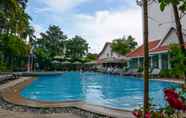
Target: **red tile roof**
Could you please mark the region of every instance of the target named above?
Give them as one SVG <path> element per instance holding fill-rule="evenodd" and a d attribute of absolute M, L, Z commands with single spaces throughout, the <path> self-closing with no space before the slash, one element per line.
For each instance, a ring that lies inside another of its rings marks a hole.
<path fill-rule="evenodd" d="M 150 52 L 154 52 L 167 51 L 169 50 L 169 46 L 165 45 L 166 46 L 160 46 L 151 50 Z M 186 42 L 184 45 L 185 49 L 186 47 Z"/>
<path fill-rule="evenodd" d="M 135 50 L 131 52 L 130 51 L 127 55 L 127 57 L 140 57 L 144 56 L 144 45 L 141 46 Z M 153 40 L 155 41 L 150 41 L 149 44 L 149 51 L 150 51 L 154 48 L 159 44 L 160 40 Z"/>
<path fill-rule="evenodd" d="M 158 47 L 153 49 L 149 52 L 155 52 L 166 51 L 170 48 L 167 46 L 160 46 Z"/>

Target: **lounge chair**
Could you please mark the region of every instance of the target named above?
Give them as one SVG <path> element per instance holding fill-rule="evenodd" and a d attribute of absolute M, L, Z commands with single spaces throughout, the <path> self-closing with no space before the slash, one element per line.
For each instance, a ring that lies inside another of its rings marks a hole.
<path fill-rule="evenodd" d="M 149 74 L 153 77 L 159 77 L 160 71 L 160 69 L 159 68 L 155 68 L 151 70 L 153 71 Z"/>

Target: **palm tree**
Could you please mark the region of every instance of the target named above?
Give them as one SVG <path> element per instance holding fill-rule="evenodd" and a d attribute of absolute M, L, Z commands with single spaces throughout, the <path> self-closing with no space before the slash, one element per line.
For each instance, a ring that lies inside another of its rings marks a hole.
<path fill-rule="evenodd" d="M 2 21 L 1 24 L 1 34 L 3 30 L 3 33 L 10 34 L 19 34 L 25 31 L 26 28 L 28 27 L 30 18 L 28 14 L 24 11 L 23 7 L 21 7 L 23 3 L 20 1 L 24 1 L 23 0 L 19 0 L 19 2 L 16 0 L 1 0 L 0 3 L 0 21 Z"/>
<path fill-rule="evenodd" d="M 25 9 L 27 4 L 28 0 L 17 0 L 17 2 L 21 5 L 23 9 Z"/>
<path fill-rule="evenodd" d="M 149 107 L 149 55 L 148 40 L 148 0 L 143 0 L 143 15 L 144 19 L 143 17 L 144 21 L 143 20 L 144 25 L 143 23 L 144 29 L 144 115 L 147 111 L 148 113 Z M 145 118 L 145 115 L 144 116 Z"/>

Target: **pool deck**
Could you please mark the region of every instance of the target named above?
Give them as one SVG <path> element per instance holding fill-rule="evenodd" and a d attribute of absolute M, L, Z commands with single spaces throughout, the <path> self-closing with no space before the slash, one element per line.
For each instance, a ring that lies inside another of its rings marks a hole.
<path fill-rule="evenodd" d="M 26 99 L 21 96 L 20 97 L 20 92 L 23 88 L 31 83 L 35 78 L 27 77 L 21 77 L 20 79 L 14 80 L 0 86 L 1 96 L 3 99 L 9 103 L 16 105 L 26 106 L 36 108 L 65 108 L 72 107 L 80 111 L 81 111 L 98 114 L 105 117 L 122 118 L 133 118 L 133 117 L 130 111 L 123 110 L 119 110 L 105 107 L 95 105 L 91 105 L 80 101 L 58 102 L 48 102 L 38 101 Z M 79 115 L 72 113 L 60 113 L 44 114 L 40 115 L 42 114 L 29 113 L 25 112 L 23 114 L 18 112 L 14 113 L 21 116 L 25 114 L 24 118 L 30 118 L 35 117 L 42 118 L 46 118 L 50 117 L 55 118 L 61 117 L 59 118 L 76 118 L 80 117 Z M 11 113 L 13 114 L 14 112 L 1 109 L 0 110 L 0 117 L 7 118 L 10 118 L 8 117 Z M 15 115 L 15 117 L 19 118 Z M 18 117 L 21 118 L 23 117 Z M 2 117 L 1 115 L 2 113 Z"/>
<path fill-rule="evenodd" d="M 11 111 L 2 109 L 0 109 L 0 118 L 81 118 L 80 116 L 70 113 L 64 113 L 48 114 L 41 114 L 37 113 L 36 115 L 36 113 L 20 112 Z"/>

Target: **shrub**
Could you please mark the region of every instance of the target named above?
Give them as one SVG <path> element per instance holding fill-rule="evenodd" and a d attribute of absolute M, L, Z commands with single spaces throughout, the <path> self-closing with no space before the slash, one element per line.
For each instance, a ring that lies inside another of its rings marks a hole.
<path fill-rule="evenodd" d="M 0 62 L 0 72 L 5 72 L 7 69 L 7 65 L 1 61 Z"/>
<path fill-rule="evenodd" d="M 160 72 L 160 77 L 164 78 L 168 77 L 172 77 L 171 72 L 172 74 L 171 70 L 167 69 L 162 69 Z"/>
<path fill-rule="evenodd" d="M 143 70 L 143 67 L 139 67 L 138 70 L 138 72 L 143 72 L 144 68 Z"/>
<path fill-rule="evenodd" d="M 184 62 L 186 62 L 186 58 L 184 54 L 182 52 L 178 45 L 174 44 L 172 45 L 170 45 L 169 53 L 171 58 L 170 62 L 172 66 L 172 75 L 175 77 L 182 78 L 184 77 L 186 72 L 186 68 Z"/>

